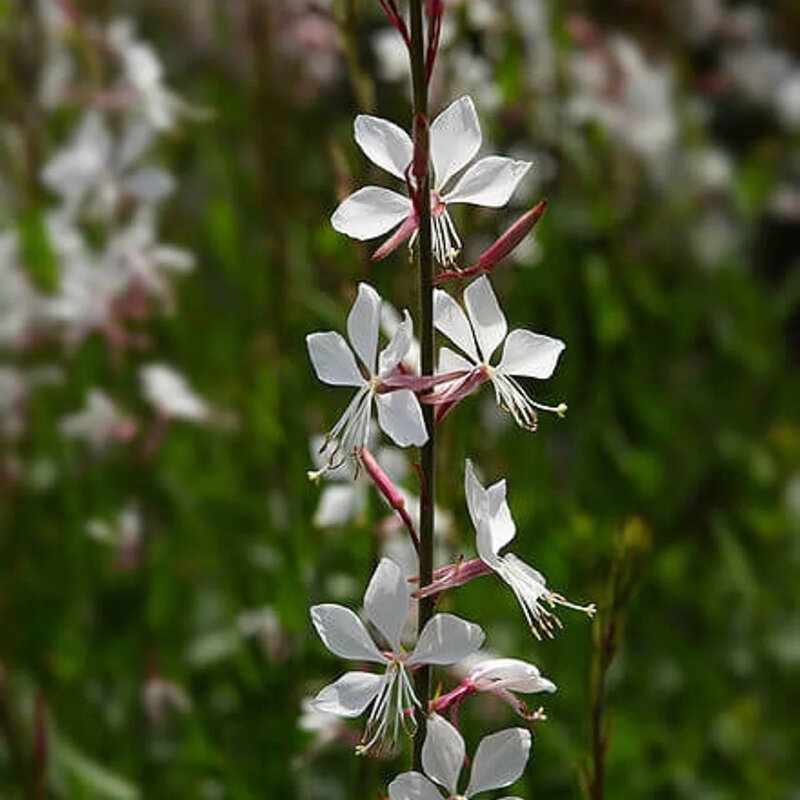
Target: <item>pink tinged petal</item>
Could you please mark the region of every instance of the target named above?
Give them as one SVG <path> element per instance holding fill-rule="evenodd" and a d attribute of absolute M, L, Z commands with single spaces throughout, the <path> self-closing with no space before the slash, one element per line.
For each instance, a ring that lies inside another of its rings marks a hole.
<path fill-rule="evenodd" d="M 428 437 L 421 409 L 416 396 L 412 391 L 406 389 L 384 394 L 376 394 L 375 398 L 378 414 L 378 422 L 381 429 L 400 447 L 421 446 L 427 441 Z"/>
<path fill-rule="evenodd" d="M 424 664 L 432 664 L 447 665 L 456 663 L 479 649 L 486 637 L 480 627 L 451 614 L 441 613 L 431 618 L 425 626 L 411 655 L 406 662 L 408 666 L 416 666 Z"/>
<path fill-rule="evenodd" d="M 413 142 L 407 133 L 394 123 L 377 117 L 365 115 L 360 115 L 356 117 L 354 126 L 356 142 L 367 157 L 375 164 L 398 178 L 403 179 L 405 170 L 411 161 L 413 152 Z"/>
<path fill-rule="evenodd" d="M 367 588 L 364 599 L 364 608 L 367 616 L 391 646 L 394 653 L 400 652 L 400 638 L 408 612 L 409 596 L 406 579 L 400 567 L 388 558 L 382 558 L 373 575 Z"/>
<path fill-rule="evenodd" d="M 445 335 L 476 363 L 480 361 L 476 350 L 471 326 L 464 312 L 456 301 L 445 291 L 436 288 L 434 292 L 434 326 Z"/>
<path fill-rule="evenodd" d="M 371 258 L 372 261 L 379 261 L 391 254 L 396 249 L 415 232 L 418 226 L 418 221 L 415 214 L 408 216 L 392 235 L 374 252 Z"/>
<path fill-rule="evenodd" d="M 407 310 L 403 311 L 403 320 L 397 327 L 388 345 L 380 352 L 378 374 L 382 376 L 390 372 L 406 357 L 413 343 L 413 323 Z"/>
<path fill-rule="evenodd" d="M 451 178 L 468 164 L 478 152 L 482 139 L 478 118 L 471 98 L 464 96 L 453 103 L 436 118 L 430 128 L 431 155 L 435 174 L 435 188 L 438 193 L 449 182 Z"/>
<path fill-rule="evenodd" d="M 520 329 L 511 332 L 506 339 L 502 358 L 498 368 L 499 372 L 510 375 L 543 379 L 549 378 L 553 373 L 559 358 L 565 347 L 565 343 L 557 339 Z"/>
<path fill-rule="evenodd" d="M 335 230 L 358 240 L 367 240 L 384 234 L 405 220 L 413 211 L 413 205 L 409 199 L 393 191 L 379 187 L 369 186 L 358 190 L 343 201 L 332 215 L 331 222 Z"/>
<path fill-rule="evenodd" d="M 362 660 L 385 664 L 387 660 L 380 652 L 361 621 L 352 610 L 336 604 L 320 604 L 312 607 L 310 611 L 313 624 L 326 647 L 336 655 L 349 660 Z"/>
<path fill-rule="evenodd" d="M 486 276 L 481 276 L 467 287 L 464 292 L 464 300 L 483 359 L 488 363 L 496 349 L 506 336 L 507 330 L 507 324 L 489 280 Z"/>
<path fill-rule="evenodd" d="M 347 324 L 348 335 L 354 350 L 371 375 L 375 374 L 377 348 L 380 319 L 381 298 L 375 289 L 365 283 L 359 283 L 358 294 L 348 317 Z"/>
<path fill-rule="evenodd" d="M 433 783 L 422 774 L 415 772 L 408 772 L 400 775 L 391 782 L 388 788 L 390 800 L 443 800 L 442 796 Z"/>
<path fill-rule="evenodd" d="M 494 208 L 505 206 L 522 179 L 532 166 L 530 162 L 520 161 L 498 156 L 490 156 L 475 163 L 461 178 L 451 192 L 441 198 L 446 204 L 455 203 L 463 203 Z"/>
<path fill-rule="evenodd" d="M 318 377 L 322 382 L 332 385 L 360 387 L 364 385 L 365 381 L 357 365 L 354 355 L 344 338 L 335 332 L 310 333 L 306 338 L 307 347 L 312 364 Z"/>
<path fill-rule="evenodd" d="M 522 774 L 528 759 L 531 745 L 531 736 L 529 731 L 521 728 L 512 728 L 484 737 L 480 742 L 473 761 L 470 781 L 465 794 L 471 796 L 481 792 L 508 786 L 518 779 Z"/>
<path fill-rule="evenodd" d="M 360 716 L 378 694 L 386 676 L 366 672 L 354 671 L 346 673 L 336 681 L 323 688 L 312 701 L 312 707 L 317 711 L 334 714 L 338 716 L 350 718 Z"/>
<path fill-rule="evenodd" d="M 434 713 L 429 716 L 426 723 L 426 736 L 422 751 L 422 764 L 426 775 L 448 790 L 452 796 L 457 794 L 457 788 L 458 778 L 464 762 L 465 752 L 465 742 L 456 728 L 439 715 Z"/>

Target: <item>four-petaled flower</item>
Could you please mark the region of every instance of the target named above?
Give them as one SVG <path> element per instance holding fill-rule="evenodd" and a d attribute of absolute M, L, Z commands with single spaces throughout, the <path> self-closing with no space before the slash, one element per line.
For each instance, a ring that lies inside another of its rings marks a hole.
<path fill-rule="evenodd" d="M 469 513 L 476 531 L 476 545 L 480 558 L 510 586 L 520 604 L 531 631 L 540 639 L 542 634 L 553 639 L 555 631 L 553 627 L 562 625 L 552 609 L 557 605 L 584 612 L 591 617 L 597 611 L 594 604 L 580 606 L 572 603 L 548 588 L 544 576 L 513 554 L 499 555 L 499 551 L 516 536 L 516 527 L 506 500 L 506 483 L 504 479 L 485 489 L 477 479 L 471 461 L 466 460 L 465 491 Z"/>
<path fill-rule="evenodd" d="M 373 398 L 377 407 L 378 424 L 400 447 L 424 445 L 428 437 L 419 403 L 415 394 L 408 389 L 382 393 L 381 380 L 396 370 L 412 345 L 412 321 L 407 311 L 387 346 L 377 355 L 381 307 L 381 298 L 373 287 L 360 282 L 358 294 L 347 320 L 347 329 L 352 349 L 341 335 L 335 332 L 313 333 L 306 337 L 309 355 L 319 380 L 332 385 L 356 387 L 357 392 L 337 423 L 327 435 L 321 453 L 333 445 L 327 461 L 331 467 L 338 466 L 346 458 L 368 443 Z M 361 361 L 364 370 L 359 369 L 353 350 Z"/>
<path fill-rule="evenodd" d="M 531 733 L 523 728 L 511 728 L 484 737 L 479 744 L 472 763 L 469 783 L 463 793 L 458 793 L 458 781 L 465 757 L 465 743 L 457 729 L 439 715 L 433 713 L 428 717 L 426 736 L 422 751 L 422 764 L 425 774 L 417 772 L 406 772 L 394 779 L 388 788 L 390 800 L 442 800 L 442 793 L 436 787 L 436 783 L 446 790 L 450 799 L 467 800 L 481 793 L 509 786 L 521 777 L 528 759 L 531 745 Z M 507 796 L 504 800 L 519 800 Z"/>
<path fill-rule="evenodd" d="M 461 242 L 448 210 L 450 204 L 462 203 L 494 208 L 505 206 L 532 163 L 498 156 L 485 157 L 474 163 L 448 191 L 452 179 L 474 159 L 481 145 L 482 136 L 474 104 L 467 95 L 453 102 L 430 125 L 430 155 L 433 171 L 430 205 L 432 216 L 433 254 L 441 264 L 453 263 L 461 248 Z M 358 240 L 372 239 L 399 228 L 376 252 L 374 258 L 385 257 L 417 230 L 418 223 L 412 200 L 394 191 L 376 186 L 368 186 L 358 190 L 343 201 L 332 215 L 331 223 L 336 230 Z M 409 135 L 394 123 L 373 116 L 359 115 L 355 121 L 355 139 L 360 148 L 373 163 L 402 180 L 413 157 L 414 145 Z"/>
<path fill-rule="evenodd" d="M 425 664 L 452 665 L 478 650 L 485 637 L 480 627 L 451 614 L 436 614 L 425 625 L 413 650 L 405 652 L 400 641 L 406 618 L 410 599 L 406 580 L 399 566 L 384 557 L 374 572 L 364 596 L 364 611 L 390 649 L 382 651 L 354 611 L 336 604 L 324 604 L 311 607 L 311 619 L 322 641 L 331 652 L 345 659 L 378 663 L 386 667 L 383 675 L 360 671 L 347 672 L 335 682 L 322 689 L 313 701 L 314 709 L 347 717 L 357 717 L 371 706 L 362 745 L 357 749 L 360 754 L 394 745 L 400 727 L 414 724 L 413 708 L 420 705 L 408 673 Z"/>
<path fill-rule="evenodd" d="M 448 383 L 425 400 L 438 406 L 437 420 L 441 420 L 452 407 L 487 379 L 493 383 L 497 402 L 504 410 L 509 411 L 520 426 L 529 430 L 536 430 L 536 409 L 556 412 L 563 417 L 567 406 L 549 407 L 531 400 L 516 378 L 523 377 L 545 379 L 550 377 L 565 346 L 562 341 L 523 329 L 516 329 L 507 334 L 507 323 L 487 276 L 481 276 L 467 287 L 464 293 L 465 314 L 460 305 L 445 291 L 437 289 L 434 294 L 434 325 L 465 353 L 467 358 L 446 347 L 440 349 L 438 370 L 440 374 L 461 372 L 463 376 Z M 502 358 L 496 367 L 489 363 L 501 342 L 505 342 Z"/>

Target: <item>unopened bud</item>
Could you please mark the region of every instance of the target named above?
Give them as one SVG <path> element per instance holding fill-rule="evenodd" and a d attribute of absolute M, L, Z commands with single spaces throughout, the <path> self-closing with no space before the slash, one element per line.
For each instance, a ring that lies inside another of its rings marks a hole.
<path fill-rule="evenodd" d="M 521 242 L 532 230 L 544 214 L 548 201 L 544 199 L 523 215 L 509 228 L 479 257 L 478 266 L 485 272 L 491 271 L 503 260 L 508 257 Z"/>
<path fill-rule="evenodd" d="M 563 419 L 566 415 L 568 408 L 567 404 L 562 402 L 557 406 L 556 411 L 559 417 Z"/>

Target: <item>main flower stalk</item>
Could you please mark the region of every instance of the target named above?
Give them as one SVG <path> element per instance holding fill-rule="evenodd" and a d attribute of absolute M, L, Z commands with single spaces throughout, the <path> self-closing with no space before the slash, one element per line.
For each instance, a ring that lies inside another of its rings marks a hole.
<path fill-rule="evenodd" d="M 416 253 L 420 310 L 420 326 L 421 370 L 423 375 L 432 375 L 435 370 L 433 311 L 434 265 L 432 246 L 430 195 L 430 170 L 426 169 L 426 173 L 418 190 L 423 200 L 418 207 L 418 231 Z M 424 419 L 429 435 L 428 442 L 421 448 L 421 499 L 419 533 L 419 557 L 420 585 L 431 583 L 433 567 L 434 505 L 435 475 L 435 427 L 433 406 L 423 406 Z M 426 66 L 426 48 L 423 29 L 423 0 L 410 0 L 410 49 L 414 119 L 428 119 L 428 78 Z M 430 667 L 424 666 L 416 672 L 416 693 L 423 709 L 427 709 L 430 696 Z M 421 754 L 425 736 L 424 714 L 417 713 L 420 718 L 414 739 L 413 768 L 419 772 L 422 768 Z M 418 605 L 418 631 L 422 630 L 433 614 L 433 598 L 422 598 Z"/>

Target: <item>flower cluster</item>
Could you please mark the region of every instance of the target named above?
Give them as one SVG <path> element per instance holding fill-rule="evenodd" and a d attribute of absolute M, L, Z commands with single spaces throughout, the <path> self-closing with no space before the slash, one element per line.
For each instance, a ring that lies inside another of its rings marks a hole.
<path fill-rule="evenodd" d="M 511 728 L 486 736 L 477 747 L 467 787 L 458 789 L 467 747 L 457 728 L 459 706 L 477 692 L 502 700 L 528 724 L 545 719 L 543 708 L 532 712 L 517 694 L 555 691 L 556 686 L 528 662 L 479 654 L 485 635 L 480 626 L 449 613 L 433 613 L 432 598 L 484 575 L 496 574 L 511 588 L 536 639 L 552 638 L 561 624 L 556 612 L 558 606 L 594 614 L 594 605 L 576 605 L 548 587 L 544 576 L 512 553 L 500 554 L 516 535 L 503 479 L 485 489 L 468 459 L 465 470 L 465 499 L 476 534 L 477 558 L 429 570 L 437 541 L 435 498 L 426 495 L 435 439 L 433 432 L 455 406 L 486 383 L 491 383 L 497 404 L 525 431 L 535 431 L 541 410 L 565 416 L 565 403 L 550 405 L 534 400 L 526 381 L 550 379 L 566 346 L 561 340 L 522 328 L 511 330 L 488 276 L 530 232 L 545 211 L 545 200 L 527 212 L 482 254 L 474 266 L 459 265 L 464 247 L 453 210 L 461 203 L 496 208 L 507 205 L 532 164 L 496 155 L 475 159 L 483 141 L 475 103 L 467 95 L 456 100 L 430 122 L 415 103 L 414 136 L 386 119 L 361 114 L 355 121 L 355 141 L 369 160 L 404 183 L 405 194 L 379 186 L 365 186 L 344 199 L 331 216 L 334 229 L 360 241 L 388 235 L 372 258 L 385 259 L 406 241 L 420 267 L 438 262 L 440 273 L 420 281 L 424 310 L 418 343 L 408 309 L 398 316 L 371 285 L 359 283 L 346 323 L 347 339 L 333 331 L 308 334 L 306 342 L 313 369 L 322 383 L 356 390 L 338 420 L 318 442 L 311 479 L 329 479 L 315 521 L 319 526 L 338 525 L 363 512 L 366 484 L 372 483 L 391 508 L 418 555 L 408 570 L 391 558 L 382 557 L 363 595 L 366 623 L 352 610 L 330 602 L 311 606 L 312 624 L 329 652 L 358 665 L 376 665 L 376 670 L 353 669 L 320 690 L 305 711 L 345 718 L 367 716 L 357 753 L 397 752 L 404 733 L 421 739 L 414 770 L 397 776 L 387 787 L 390 800 L 435 800 L 444 796 L 465 798 L 511 785 L 522 775 L 529 756 L 532 736 L 526 728 Z M 429 0 L 424 7 L 428 35 L 406 21 L 395 0 L 380 2 L 399 36 L 399 47 L 410 52 L 418 92 L 421 78 L 429 84 L 442 31 L 443 3 Z M 410 472 L 402 464 L 401 452 L 416 447 L 426 454 L 418 468 L 423 486 L 418 500 L 397 484 Z M 430 668 L 462 668 L 472 662 L 462 681 L 447 692 L 429 696 Z M 477 275 L 459 298 L 439 286 L 447 281 Z M 439 350 L 438 367 L 432 368 L 434 327 L 450 341 Z M 408 616 L 416 599 L 420 607 L 418 630 Z M 391 317 L 385 344 L 381 345 L 381 326 Z M 330 725 L 331 738 L 346 738 L 341 728 Z M 422 2 L 415 2 L 410 13 L 422 15 Z"/>

